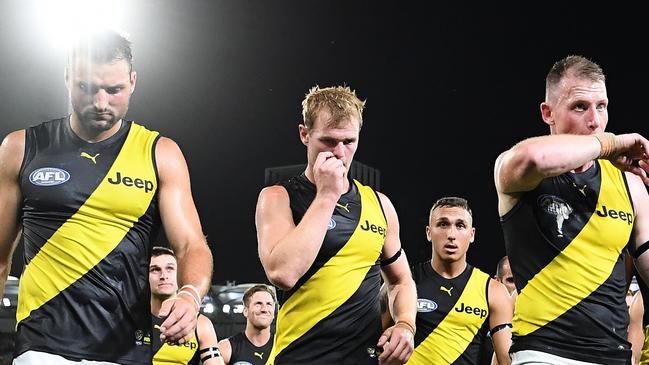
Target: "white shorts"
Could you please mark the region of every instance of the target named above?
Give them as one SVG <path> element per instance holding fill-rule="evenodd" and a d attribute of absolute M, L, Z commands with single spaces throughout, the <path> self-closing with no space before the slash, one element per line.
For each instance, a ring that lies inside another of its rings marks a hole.
<path fill-rule="evenodd" d="M 23 353 L 13 360 L 13 365 L 31 365 L 36 364 L 59 365 L 119 365 L 119 364 L 110 362 L 94 361 L 87 360 L 75 361 L 69 360 L 61 356 L 48 353 L 30 350 Z"/>
<path fill-rule="evenodd" d="M 562 357 L 539 351 L 529 350 L 522 350 L 510 354 L 512 361 L 511 365 L 602 365 L 594 363 L 579 361 Z"/>

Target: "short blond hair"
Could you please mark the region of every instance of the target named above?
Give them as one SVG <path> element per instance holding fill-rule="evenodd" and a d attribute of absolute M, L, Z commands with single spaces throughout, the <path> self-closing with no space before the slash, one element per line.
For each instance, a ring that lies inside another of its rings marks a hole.
<path fill-rule="evenodd" d="M 606 78 L 602 69 L 598 64 L 583 56 L 577 55 L 570 55 L 554 63 L 546 77 L 546 101 L 550 99 L 551 95 L 555 92 L 563 79 L 571 75 L 576 76 L 577 78 L 589 80 L 595 82 L 600 82 L 605 83 Z"/>
<path fill-rule="evenodd" d="M 353 116 L 358 118 L 360 128 L 362 125 L 362 113 L 366 102 L 358 98 L 355 91 L 346 86 L 337 86 L 322 88 L 316 85 L 310 89 L 302 102 L 302 112 L 304 124 L 307 128 L 312 128 L 318 113 L 322 108 L 327 108 L 332 115 L 331 124 L 337 125 Z"/>

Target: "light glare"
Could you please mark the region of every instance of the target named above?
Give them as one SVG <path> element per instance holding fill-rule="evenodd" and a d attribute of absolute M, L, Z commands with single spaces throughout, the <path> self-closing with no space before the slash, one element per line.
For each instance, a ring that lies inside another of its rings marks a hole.
<path fill-rule="evenodd" d="M 102 29 L 111 29 L 120 30 L 124 24 L 125 1 L 121 0 L 38 0 L 37 13 L 40 18 L 38 24 L 42 24 L 45 28 L 43 33 L 48 35 L 53 46 L 59 49 L 66 49 L 74 39 L 85 33 L 96 31 Z"/>

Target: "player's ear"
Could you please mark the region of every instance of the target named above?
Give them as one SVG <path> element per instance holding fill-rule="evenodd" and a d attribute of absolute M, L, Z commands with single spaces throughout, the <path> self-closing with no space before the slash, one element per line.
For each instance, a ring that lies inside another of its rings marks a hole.
<path fill-rule="evenodd" d="M 307 146 L 309 141 L 309 129 L 303 124 L 299 124 L 299 132 L 300 138 L 302 142 L 305 146 Z"/>

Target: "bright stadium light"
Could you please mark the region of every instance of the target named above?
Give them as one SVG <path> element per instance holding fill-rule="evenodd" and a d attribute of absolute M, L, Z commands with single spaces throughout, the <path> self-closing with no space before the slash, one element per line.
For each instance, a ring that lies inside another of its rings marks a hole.
<path fill-rule="evenodd" d="M 233 313 L 243 313 L 244 306 L 241 304 L 236 304 L 233 309 Z"/>
<path fill-rule="evenodd" d="M 63 49 L 68 47 L 75 38 L 86 33 L 104 29 L 111 29 L 120 30 L 126 23 L 125 15 L 128 14 L 125 0 L 37 0 L 34 12 L 38 14 L 39 22 L 50 39 L 54 47 Z"/>
<path fill-rule="evenodd" d="M 206 303 L 203 309 L 203 312 L 206 313 L 213 313 L 214 311 L 214 305 L 211 303 Z"/>

